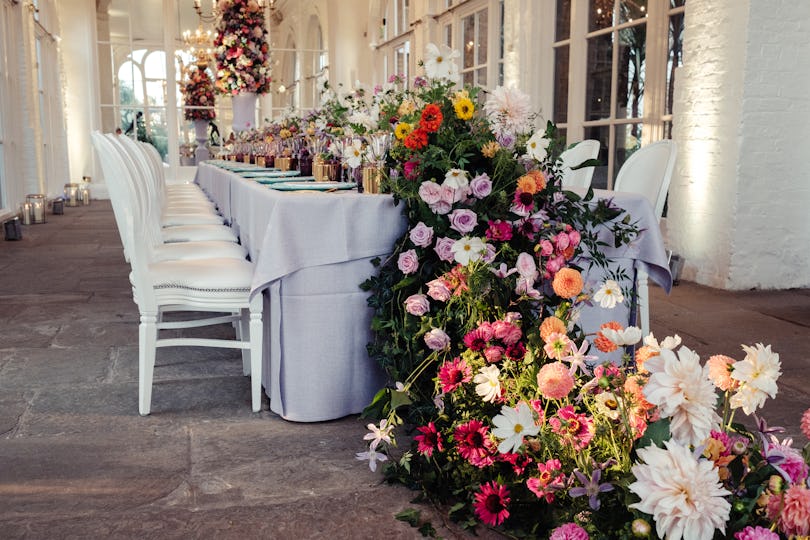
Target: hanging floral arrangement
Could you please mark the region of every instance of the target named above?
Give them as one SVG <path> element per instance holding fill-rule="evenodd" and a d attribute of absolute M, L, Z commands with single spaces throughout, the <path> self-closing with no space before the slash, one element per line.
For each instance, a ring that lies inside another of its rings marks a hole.
<path fill-rule="evenodd" d="M 224 94 L 233 95 L 249 92 L 263 94 L 268 92 L 271 80 L 270 73 L 269 49 L 263 9 L 259 5 L 256 0 L 220 0 L 217 7 L 221 14 L 214 43 L 217 73 L 215 85 L 218 91 Z"/>
<path fill-rule="evenodd" d="M 185 109 L 184 116 L 186 120 L 213 120 L 217 116 L 213 108 L 215 104 L 214 86 L 210 77 L 204 67 L 195 66 L 189 69 L 187 73 L 187 79 L 182 88 L 182 93 L 184 97 Z"/>

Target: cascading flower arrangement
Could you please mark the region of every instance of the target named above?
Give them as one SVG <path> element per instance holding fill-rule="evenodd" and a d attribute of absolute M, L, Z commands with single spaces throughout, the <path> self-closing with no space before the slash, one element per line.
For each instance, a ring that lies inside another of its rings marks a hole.
<path fill-rule="evenodd" d="M 228 95 L 235 95 L 247 92 L 262 94 L 269 92 L 271 80 L 271 71 L 264 12 L 256 0 L 219 0 L 217 9 L 221 13 L 214 42 L 217 69 L 215 86 L 219 92 Z"/>
<path fill-rule="evenodd" d="M 216 113 L 213 107 L 215 104 L 214 87 L 211 79 L 206 70 L 203 66 L 193 66 L 187 71 L 186 80 L 181 89 L 184 99 L 185 109 L 184 116 L 186 120 L 212 120 L 216 118 Z M 212 107 L 210 108 L 198 108 L 200 107 Z"/>
<path fill-rule="evenodd" d="M 611 321 L 595 335 L 585 335 L 576 324 L 579 309 L 592 302 L 606 309 L 630 300 L 617 284 L 623 278 L 602 253 L 595 229 L 611 229 L 617 246 L 631 241 L 638 233 L 630 216 L 589 192 L 582 197 L 560 189 L 558 156 L 563 147 L 552 124 L 535 131 L 528 98 L 516 89 L 498 88 L 487 94 L 475 87 L 456 88 L 458 73 L 451 50 L 430 45 L 424 65 L 427 76 L 417 78 L 412 88 L 380 102 L 380 121 L 392 124 L 395 138 L 389 157 L 391 174 L 384 184 L 402 206 L 410 226 L 386 261 L 377 261 L 378 273 L 363 284 L 374 312 L 375 339 L 367 348 L 396 384 L 381 390 L 363 414 L 371 419 L 365 450 L 356 455 L 374 471 L 381 462 L 387 478 L 422 490 L 424 497 L 447 506 L 450 516 L 466 528 L 484 524 L 519 538 L 575 539 L 640 537 L 699 540 L 725 536 L 745 540 L 810 535 L 810 496 L 807 461 L 789 440 L 778 440 L 762 420 L 749 421 L 750 428 L 733 421 L 738 408 L 750 416 L 775 394 L 780 369 L 779 356 L 761 344 L 745 348 L 743 360 L 714 356 L 704 363 L 675 336 L 659 342 L 651 335 L 619 366 L 599 357 L 621 347 L 630 352 L 642 341 L 641 331 Z M 590 288 L 582 273 L 592 264 L 608 269 L 605 282 Z M 810 410 L 801 427 L 810 438 Z M 397 451 L 398 436 L 408 441 L 407 448 Z"/>

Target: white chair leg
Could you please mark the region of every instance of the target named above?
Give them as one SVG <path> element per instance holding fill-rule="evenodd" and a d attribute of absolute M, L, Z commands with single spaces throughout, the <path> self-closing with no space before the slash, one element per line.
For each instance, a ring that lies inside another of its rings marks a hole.
<path fill-rule="evenodd" d="M 251 388 L 252 406 L 253 412 L 259 412 L 261 409 L 261 392 L 262 370 L 263 329 L 262 318 L 263 299 L 261 294 L 256 294 L 250 303 L 250 321 L 249 325 L 250 347 L 251 381 Z"/>
<path fill-rule="evenodd" d="M 642 332 L 642 336 L 647 336 L 650 332 L 649 290 L 648 281 L 648 275 L 646 270 L 639 268 L 637 271 L 636 282 L 639 311 L 640 327 Z"/>
<path fill-rule="evenodd" d="M 249 343 L 252 338 L 249 323 L 249 310 L 242 310 L 239 321 L 235 322 L 234 324 L 237 336 L 237 340 Z M 243 375 L 247 376 L 251 374 L 251 353 L 250 349 L 242 349 Z"/>
<path fill-rule="evenodd" d="M 142 314 L 139 329 L 139 411 L 140 415 L 144 416 L 149 414 L 151 409 L 151 399 L 154 367 L 155 363 L 157 332 L 156 319 L 156 314 Z"/>

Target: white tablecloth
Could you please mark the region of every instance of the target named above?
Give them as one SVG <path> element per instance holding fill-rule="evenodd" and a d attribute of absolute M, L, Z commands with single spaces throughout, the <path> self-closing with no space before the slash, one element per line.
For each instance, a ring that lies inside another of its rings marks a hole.
<path fill-rule="evenodd" d="M 199 166 L 196 181 L 205 190 L 240 237 L 256 266 L 252 289 L 254 294 L 265 293 L 265 349 L 262 380 L 272 410 L 286 419 L 296 421 L 323 421 L 361 412 L 385 382 L 384 372 L 367 354 L 366 344 L 371 341 L 371 311 L 366 302 L 367 294 L 359 289 L 359 284 L 374 273 L 371 258 L 387 255 L 406 228 L 406 221 L 390 196 L 361 194 L 352 191 L 325 193 L 277 191 L 204 162 Z"/>
<path fill-rule="evenodd" d="M 265 349 L 262 380 L 272 411 L 291 421 L 323 421 L 361 412 L 386 380 L 380 368 L 367 356 L 366 345 L 371 339 L 370 326 L 372 313 L 358 285 L 375 271 L 369 260 L 387 255 L 408 226 L 391 196 L 349 193 L 280 192 L 204 162 L 198 168 L 196 182 L 205 190 L 237 233 L 256 265 L 252 294 L 265 294 Z M 637 267 L 646 267 L 651 279 L 669 291 L 671 280 L 660 229 L 649 202 L 639 195 L 596 190 L 598 198 L 614 198 L 615 204 L 629 211 L 642 232 L 632 244 L 617 249 L 609 246 L 605 252 L 632 276 Z M 595 332 L 601 323 L 613 320 L 628 322 L 629 308 L 606 311 L 597 306 L 583 310 L 580 322 L 586 332 Z M 585 279 L 595 286 L 603 277 L 592 271 Z M 613 239 L 603 238 L 611 245 Z"/>

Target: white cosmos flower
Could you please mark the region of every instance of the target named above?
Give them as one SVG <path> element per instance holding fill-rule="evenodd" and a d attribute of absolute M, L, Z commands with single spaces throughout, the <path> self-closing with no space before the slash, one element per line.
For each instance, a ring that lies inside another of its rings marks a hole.
<path fill-rule="evenodd" d="M 343 156 L 348 166 L 354 169 L 360 166 L 362 162 L 363 151 L 362 148 L 362 141 L 359 139 L 353 139 L 351 145 L 345 145 L 343 151 Z"/>
<path fill-rule="evenodd" d="M 523 443 L 524 436 L 533 436 L 538 434 L 540 428 L 535 423 L 533 414 L 531 409 L 526 402 L 521 401 L 516 408 L 503 406 L 500 414 L 494 417 L 492 421 L 495 427 L 492 431 L 493 435 L 503 440 L 499 443 L 498 450 L 501 453 L 517 452 L 520 447 Z"/>
<path fill-rule="evenodd" d="M 376 451 L 374 446 L 370 446 L 369 451 L 365 452 L 356 453 L 356 459 L 364 461 L 367 460 L 369 461 L 369 467 L 371 471 L 376 471 L 377 466 L 377 462 L 387 461 L 388 457 L 384 454 Z"/>
<path fill-rule="evenodd" d="M 433 79 L 446 79 L 455 82 L 459 79 L 459 70 L 458 66 L 454 60 L 460 57 L 459 51 L 450 49 L 449 47 L 443 44 L 438 46 L 430 42 L 426 47 L 425 57 L 423 61 L 425 72 L 428 78 Z"/>
<path fill-rule="evenodd" d="M 600 331 L 606 338 L 615 344 L 620 347 L 637 344 L 641 339 L 641 329 L 634 326 L 628 326 L 627 328 L 620 330 L 614 330 L 609 328 L 605 328 Z"/>
<path fill-rule="evenodd" d="M 660 354 L 645 361 L 644 366 L 650 373 L 649 379 L 643 390 L 645 396 L 651 404 L 658 406 L 662 418 L 671 418 L 671 430 L 673 439 L 681 444 L 697 446 L 702 443 L 719 424 L 721 420 L 714 408 L 717 400 L 714 385 L 708 377 L 708 366 L 701 366 L 699 357 L 696 353 L 685 347 L 681 347 L 677 355 L 669 349 L 661 349 Z"/>
<path fill-rule="evenodd" d="M 547 158 L 547 149 L 550 143 L 550 140 L 544 137 L 544 133 L 540 131 L 536 131 L 528 140 L 526 144 L 527 153 L 529 156 L 537 161 L 541 162 Z"/>
<path fill-rule="evenodd" d="M 596 405 L 598 411 L 613 420 L 618 420 L 620 413 L 620 406 L 622 406 L 622 400 L 612 392 L 603 392 L 595 396 Z"/>
<path fill-rule="evenodd" d="M 501 388 L 498 377 L 500 372 L 497 366 L 493 365 L 489 365 L 480 369 L 478 373 L 474 376 L 473 381 L 476 385 L 476 394 L 480 396 L 486 402 L 493 402 L 500 396 Z"/>
<path fill-rule="evenodd" d="M 720 483 L 718 470 L 710 460 L 697 458 L 688 448 L 670 440 L 665 442 L 666 449 L 651 445 L 638 450 L 639 459 L 644 463 L 635 463 L 631 470 L 636 479 L 628 488 L 642 500 L 629 506 L 654 517 L 658 537 L 670 540 L 712 540 L 716 528 L 725 533 L 725 525 L 730 515 L 730 504 L 724 497 L 731 495 Z"/>
<path fill-rule="evenodd" d="M 486 245 L 479 237 L 469 237 L 465 236 L 458 240 L 452 245 L 451 250 L 454 255 L 455 261 L 463 266 L 467 266 L 471 262 L 479 261 L 486 252 Z"/>
<path fill-rule="evenodd" d="M 469 186 L 469 182 L 467 172 L 461 169 L 451 169 L 445 174 L 445 179 L 442 185 L 451 187 L 456 190 L 466 190 Z"/>
<path fill-rule="evenodd" d="M 770 345 L 766 347 L 760 343 L 753 347 L 742 345 L 742 349 L 747 353 L 743 360 L 734 363 L 731 378 L 741 382 L 739 389 L 731 398 L 730 403 L 733 408 L 742 408 L 744 413 L 750 415 L 763 405 L 767 397 L 774 398 L 778 390 L 776 381 L 781 374 L 781 365 L 778 354 L 771 352 Z"/>
<path fill-rule="evenodd" d="M 623 303 L 624 298 L 618 283 L 614 280 L 606 280 L 594 295 L 594 300 L 599 303 L 601 308 L 606 309 L 613 309 L 618 304 Z"/>
<path fill-rule="evenodd" d="M 651 333 L 647 336 L 645 336 L 643 341 L 645 346 L 649 347 L 653 352 L 659 353 L 663 349 L 673 350 L 680 345 L 682 340 L 679 335 L 670 336 L 665 338 L 660 344 L 653 334 Z"/>

